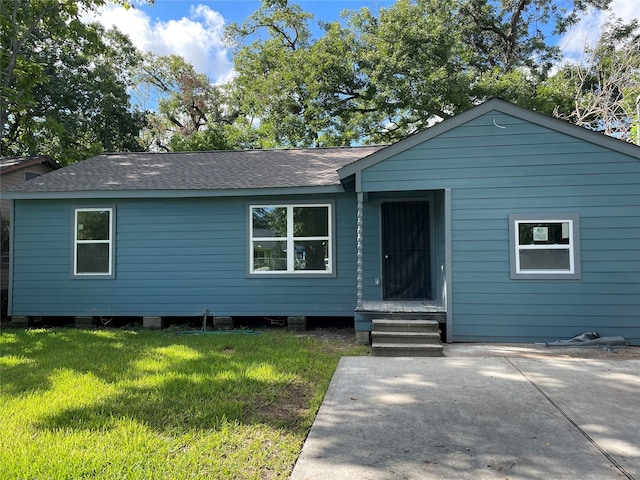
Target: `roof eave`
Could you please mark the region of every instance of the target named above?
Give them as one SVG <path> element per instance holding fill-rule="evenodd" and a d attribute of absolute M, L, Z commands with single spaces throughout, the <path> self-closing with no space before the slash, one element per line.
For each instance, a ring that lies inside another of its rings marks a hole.
<path fill-rule="evenodd" d="M 26 192 L 7 192 L 2 196 L 7 199 L 20 200 L 51 200 L 74 199 L 113 199 L 158 198 L 194 198 L 217 197 L 244 197 L 267 196 L 300 195 L 311 195 L 344 193 L 345 190 L 342 185 L 327 185 L 321 186 L 276 187 L 270 188 L 194 190 L 190 189 L 176 190 L 110 190 L 70 191 Z"/>

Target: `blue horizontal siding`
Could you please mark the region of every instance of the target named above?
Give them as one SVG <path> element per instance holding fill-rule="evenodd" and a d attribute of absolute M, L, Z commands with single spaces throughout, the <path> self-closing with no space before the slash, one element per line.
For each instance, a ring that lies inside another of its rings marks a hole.
<path fill-rule="evenodd" d="M 551 281 L 545 280 L 510 280 L 508 275 L 493 276 L 489 278 L 486 273 L 479 271 L 468 271 L 464 272 L 456 272 L 455 277 L 457 286 L 462 286 L 462 284 L 467 282 L 472 284 L 488 282 L 490 285 L 494 285 L 494 292 L 498 291 L 502 286 L 502 282 L 513 282 L 520 285 L 518 288 L 525 290 L 531 285 L 537 282 L 548 283 Z M 632 285 L 634 289 L 640 293 L 638 285 L 638 276 L 637 272 L 617 272 L 613 275 L 607 272 L 591 273 L 585 278 L 584 271 L 582 277 L 579 281 L 583 284 L 590 285 L 591 292 L 596 290 L 595 286 L 603 286 L 606 284 L 627 284 Z M 556 286 L 556 294 L 561 293 L 557 290 L 559 283 L 569 283 L 572 281 L 566 280 L 555 280 L 549 284 Z"/>
<path fill-rule="evenodd" d="M 204 308 L 219 315 L 261 315 L 270 316 L 297 315 L 348 316 L 354 313 L 356 292 L 355 226 L 356 220 L 355 196 L 350 194 L 313 198 L 320 202 L 335 200 L 337 269 L 335 277 L 294 278 L 272 277 L 246 277 L 246 260 L 248 249 L 247 228 L 247 201 L 242 199 L 108 200 L 78 203 L 74 201 L 15 201 L 15 238 L 12 313 L 16 315 L 39 316 L 92 315 L 119 316 L 199 316 Z M 72 214 L 74 207 L 114 206 L 116 211 L 115 279 L 71 279 Z"/>
<path fill-rule="evenodd" d="M 574 139 L 568 138 L 559 138 L 556 133 L 538 134 L 534 142 L 529 143 L 530 139 L 517 136 L 507 137 L 492 137 L 492 145 L 479 144 L 476 138 L 470 138 L 456 140 L 456 148 L 451 150 L 449 141 L 445 135 L 435 138 L 424 144 L 402 153 L 402 159 L 428 160 L 431 168 L 457 168 L 464 164 L 468 164 L 470 156 L 475 160 L 486 157 L 493 158 L 497 162 L 503 161 L 501 152 L 496 152 L 496 147 L 510 147 L 517 146 L 519 150 L 526 158 L 528 162 L 536 162 L 536 164 L 549 164 L 549 157 L 535 157 L 536 154 L 553 155 L 570 155 L 568 161 L 583 163 L 576 154 L 592 152 L 597 151 L 604 155 L 610 153 L 607 149 Z M 390 169 L 389 164 L 380 165 L 379 169 Z"/>
<path fill-rule="evenodd" d="M 502 333 L 498 340 L 487 336 L 485 331 L 487 327 L 478 327 L 470 329 L 463 334 L 456 336 L 456 342 L 493 342 L 516 343 L 537 343 L 550 342 L 567 339 L 588 331 L 588 332 L 596 330 L 585 325 L 584 326 L 586 330 L 558 325 L 554 326 L 544 326 L 540 327 L 532 326 L 506 325 L 493 326 L 493 329 L 499 329 Z M 637 327 L 632 327 L 628 328 L 616 326 L 608 327 L 600 322 L 597 326 L 597 331 L 600 336 L 623 336 L 629 344 L 636 345 L 640 345 L 640 338 L 637 337 Z M 550 336 L 548 331 L 552 331 L 556 336 Z"/>
<path fill-rule="evenodd" d="M 631 343 L 640 344 L 640 160 L 496 111 L 480 117 L 365 169 L 362 174 L 362 186 L 365 191 L 395 191 L 451 188 L 452 194 L 452 255 L 453 341 L 549 341 L 596 329 L 601 335 L 624 335 Z M 525 213 L 550 215 L 578 214 L 580 219 L 581 278 L 568 280 L 510 280 L 508 215 Z M 495 128 L 493 120 L 506 129 Z"/>
<path fill-rule="evenodd" d="M 502 158 L 500 162 L 495 160 L 500 157 L 492 156 L 473 164 L 463 161 L 455 162 L 461 165 L 459 171 L 451 170 L 455 167 L 449 164 L 449 160 L 439 168 L 434 168 L 430 160 L 423 160 L 430 165 L 428 172 L 416 172 L 411 169 L 411 164 L 416 160 L 399 162 L 391 167 L 368 172 L 365 177 L 367 182 L 374 182 L 390 180 L 404 180 L 408 173 L 413 174 L 411 178 L 439 179 L 443 178 L 449 180 L 486 178 L 503 179 L 507 178 L 520 177 L 524 169 L 532 170 L 534 167 L 539 170 L 537 180 L 566 174 L 566 165 L 580 166 L 580 171 L 574 173 L 580 178 L 590 178 L 594 175 L 607 174 L 616 178 L 625 173 L 638 173 L 640 168 L 626 162 L 588 163 L 579 163 L 585 154 L 566 155 L 553 157 L 557 160 L 562 159 L 562 165 L 548 159 L 543 163 L 529 162 L 527 156 L 520 153 L 518 157 L 520 164 L 514 165 L 510 157 Z M 556 178 L 560 182 L 567 182 L 567 178 Z M 574 162 L 565 162 L 573 157 Z"/>
<path fill-rule="evenodd" d="M 503 195 L 507 195 L 516 198 L 530 198 L 537 199 L 543 197 L 550 197 L 557 196 L 557 198 L 562 198 L 578 196 L 583 197 L 587 197 L 592 195 L 593 191 L 591 186 L 577 185 L 572 185 L 571 192 L 567 192 L 559 191 L 557 187 L 553 186 L 540 185 L 534 190 L 523 190 L 519 188 L 506 186 L 501 188 Z M 490 189 L 480 188 L 466 188 L 458 192 L 457 197 L 459 200 L 466 199 L 495 199 L 495 194 Z M 638 193 L 634 183 L 626 185 L 618 185 L 612 196 L 623 195 L 634 195 Z"/>
<path fill-rule="evenodd" d="M 587 293 L 579 294 L 571 294 L 565 293 L 561 296 L 545 294 L 545 303 L 540 305 L 541 294 L 529 293 L 503 293 L 499 307 L 494 303 L 494 299 L 484 293 L 469 293 L 463 294 L 458 292 L 459 297 L 455 299 L 458 306 L 457 313 L 463 313 L 467 309 L 475 309 L 478 314 L 483 308 L 493 312 L 499 309 L 506 314 L 521 312 L 518 307 L 525 306 L 530 307 L 539 312 L 558 312 L 562 311 L 572 315 L 576 307 L 589 302 L 591 295 Z M 635 305 L 629 305 L 630 301 L 634 301 L 633 295 L 615 294 L 601 295 L 597 304 L 591 308 L 600 309 L 614 316 L 618 311 L 627 314 L 634 309 Z"/>

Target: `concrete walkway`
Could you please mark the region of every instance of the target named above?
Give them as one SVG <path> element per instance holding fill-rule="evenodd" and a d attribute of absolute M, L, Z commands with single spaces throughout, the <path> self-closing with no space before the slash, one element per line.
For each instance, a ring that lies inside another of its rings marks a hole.
<path fill-rule="evenodd" d="M 314 424 L 291 476 L 291 480 L 316 479 L 344 480 L 353 479 L 553 479 L 640 479 L 640 359 L 618 360 L 574 358 L 509 356 L 491 357 L 469 355 L 468 351 L 447 348 L 446 357 L 420 358 L 345 357 L 341 359 Z"/>

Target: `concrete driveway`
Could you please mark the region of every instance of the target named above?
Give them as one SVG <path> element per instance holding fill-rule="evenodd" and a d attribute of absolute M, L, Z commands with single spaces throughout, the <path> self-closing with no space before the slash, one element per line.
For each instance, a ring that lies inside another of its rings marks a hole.
<path fill-rule="evenodd" d="M 640 479 L 640 359 L 615 360 L 604 358 L 511 355 L 491 356 L 469 354 L 469 349 L 446 346 L 444 358 L 421 358 L 343 357 L 340 362 L 314 424 L 291 476 L 292 480 L 315 479 L 513 479 Z"/>

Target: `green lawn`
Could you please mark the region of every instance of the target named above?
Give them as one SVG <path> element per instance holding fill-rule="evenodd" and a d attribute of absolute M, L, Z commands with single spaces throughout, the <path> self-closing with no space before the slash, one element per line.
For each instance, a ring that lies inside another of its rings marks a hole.
<path fill-rule="evenodd" d="M 205 478 L 264 479 L 288 477 L 327 388 L 340 355 L 365 355 L 369 349 L 342 342 L 334 342 L 277 331 L 269 331 L 261 335 L 179 335 L 166 331 L 97 330 L 61 329 L 57 330 L 5 330 L 0 333 L 0 473 L 3 479 L 192 479 Z"/>

